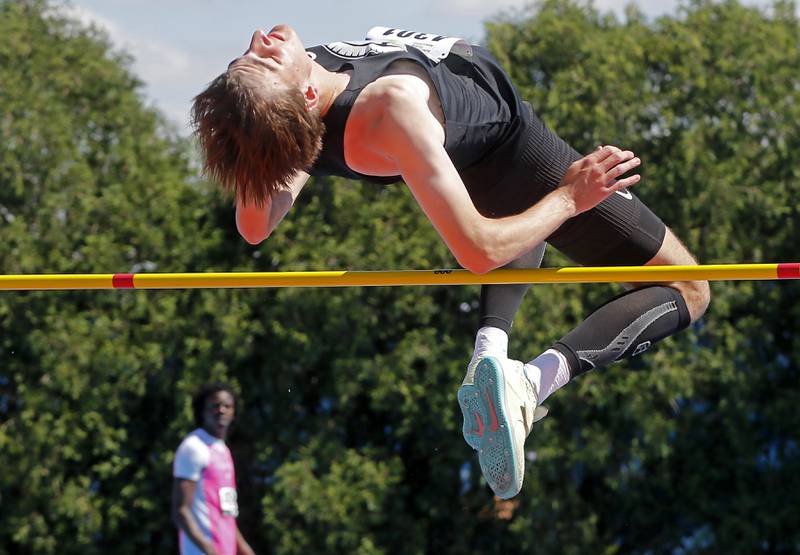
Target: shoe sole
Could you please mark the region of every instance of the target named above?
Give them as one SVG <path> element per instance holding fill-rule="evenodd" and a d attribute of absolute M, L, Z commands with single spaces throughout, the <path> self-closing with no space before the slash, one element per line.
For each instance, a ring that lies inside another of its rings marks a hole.
<path fill-rule="evenodd" d="M 510 423 L 505 408 L 505 382 L 502 370 L 498 361 L 491 357 L 486 357 L 478 364 L 475 374 L 474 387 L 478 394 L 475 403 L 478 408 L 477 412 L 484 423 L 484 432 L 478 447 L 479 461 L 484 478 L 497 496 L 504 499 L 512 498 L 520 491 L 521 485 L 516 478 L 518 465 L 523 461 L 518 461 L 513 448 L 513 437 Z"/>
<path fill-rule="evenodd" d="M 479 421 L 481 410 L 480 396 L 477 388 L 473 385 L 469 384 L 465 384 L 460 387 L 457 394 L 458 401 L 462 412 L 463 420 L 462 434 L 467 444 L 475 450 L 479 449 L 483 441 L 483 435 L 485 427 L 485 420 Z"/>

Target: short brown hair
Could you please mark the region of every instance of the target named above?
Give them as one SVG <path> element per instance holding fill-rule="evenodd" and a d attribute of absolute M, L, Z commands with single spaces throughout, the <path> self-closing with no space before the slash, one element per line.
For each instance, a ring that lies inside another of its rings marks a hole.
<path fill-rule="evenodd" d="M 321 148 L 324 125 L 317 111 L 308 110 L 302 93 L 298 90 L 286 89 L 267 91 L 251 77 L 240 71 L 229 70 L 216 78 L 206 89 L 194 98 L 191 117 L 205 157 L 204 167 L 207 174 L 218 181 L 244 203 L 260 206 L 277 190 L 285 189 L 298 171 L 306 170 L 313 164 Z"/>

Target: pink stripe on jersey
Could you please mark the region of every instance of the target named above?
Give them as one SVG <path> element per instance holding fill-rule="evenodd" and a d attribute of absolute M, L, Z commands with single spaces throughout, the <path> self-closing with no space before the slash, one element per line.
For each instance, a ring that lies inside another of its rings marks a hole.
<path fill-rule="evenodd" d="M 210 459 L 202 474 L 201 481 L 208 510 L 212 540 L 217 551 L 221 555 L 236 555 L 236 518 L 238 511 L 236 507 L 235 478 L 233 461 L 229 449 L 221 441 L 210 446 Z"/>

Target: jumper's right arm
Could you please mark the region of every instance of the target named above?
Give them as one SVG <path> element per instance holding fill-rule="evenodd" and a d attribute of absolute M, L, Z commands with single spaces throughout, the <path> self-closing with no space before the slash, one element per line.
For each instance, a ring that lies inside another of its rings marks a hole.
<path fill-rule="evenodd" d="M 460 177 L 444 148 L 441 126 L 428 109 L 427 101 L 414 90 L 401 86 L 385 86 L 383 96 L 376 102 L 382 112 L 371 138 L 373 147 L 395 163 L 420 206 L 462 266 L 475 273 L 483 273 L 501 266 L 529 251 L 543 241 L 568 219 L 595 206 L 614 192 L 639 182 L 639 175 L 621 178 L 624 173 L 638 166 L 640 162 L 632 152 L 609 146 L 602 147 L 571 165 L 558 188 L 548 194 L 536 204 L 520 214 L 498 219 L 486 218 L 479 213 L 473 204 Z"/>

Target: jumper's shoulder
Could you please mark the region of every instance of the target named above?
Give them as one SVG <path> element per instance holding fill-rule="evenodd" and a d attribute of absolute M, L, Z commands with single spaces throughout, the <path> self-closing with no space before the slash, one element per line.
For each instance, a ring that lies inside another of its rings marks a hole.
<path fill-rule="evenodd" d="M 420 109 L 426 107 L 429 94 L 426 86 L 413 76 L 403 75 L 388 75 L 381 78 L 368 85 L 359 97 L 359 103 L 381 113 L 390 113 L 399 110 Z"/>

